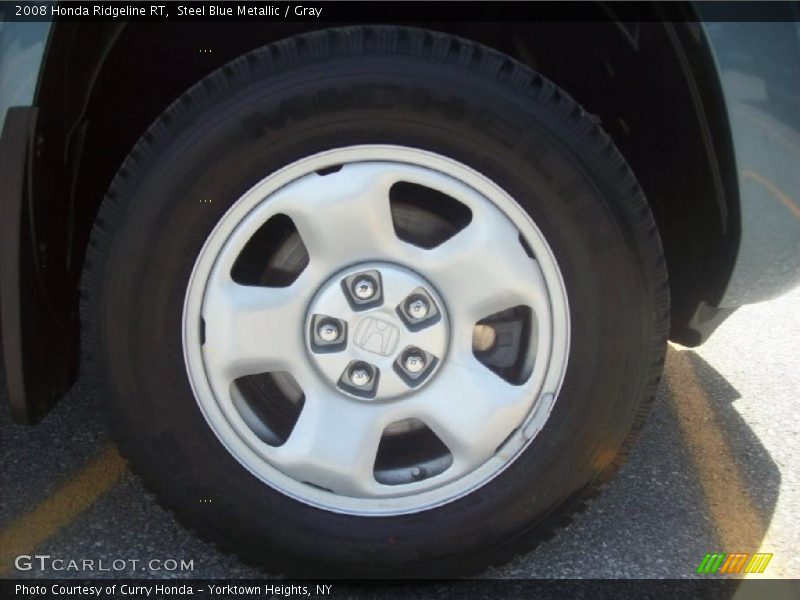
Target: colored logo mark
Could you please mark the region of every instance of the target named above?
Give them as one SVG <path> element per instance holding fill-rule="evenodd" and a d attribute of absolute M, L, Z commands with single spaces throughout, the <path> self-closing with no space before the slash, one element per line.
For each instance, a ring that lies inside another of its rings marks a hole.
<path fill-rule="evenodd" d="M 696 573 L 701 574 L 711 574 L 720 573 L 724 574 L 753 573 L 763 573 L 770 561 L 773 555 L 772 553 L 756 553 L 752 554 L 746 553 L 707 553 L 702 560 L 697 568 Z"/>

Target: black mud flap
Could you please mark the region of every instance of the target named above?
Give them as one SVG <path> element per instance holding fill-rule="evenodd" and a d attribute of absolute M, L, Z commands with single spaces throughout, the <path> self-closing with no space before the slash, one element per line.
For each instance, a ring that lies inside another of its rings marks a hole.
<path fill-rule="evenodd" d="M 0 318 L 8 398 L 12 417 L 19 422 L 34 423 L 41 419 L 69 388 L 77 370 L 77 355 L 70 318 L 56 309 L 44 264 L 37 258 L 37 244 L 44 244 L 47 240 L 39 239 L 31 211 L 31 196 L 32 180 L 30 169 L 33 157 L 32 146 L 38 113 L 37 107 L 15 107 L 8 110 L 0 142 Z"/>

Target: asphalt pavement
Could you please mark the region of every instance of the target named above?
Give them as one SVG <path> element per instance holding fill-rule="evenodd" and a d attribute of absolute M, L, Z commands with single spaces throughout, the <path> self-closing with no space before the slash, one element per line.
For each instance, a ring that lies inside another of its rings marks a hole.
<path fill-rule="evenodd" d="M 800 370 L 800 289 L 778 299 L 740 309 L 724 323 L 707 344 L 694 350 L 671 345 L 664 380 L 655 408 L 628 463 L 581 517 L 534 551 L 480 576 L 496 578 L 692 578 L 700 561 L 709 552 L 761 552 L 774 554 L 763 576 L 799 578 L 800 504 Z M 198 578 L 263 577 L 265 573 L 217 551 L 182 527 L 146 493 L 118 455 L 101 416 L 102 399 L 88 394 L 80 381 L 46 419 L 34 428 L 11 423 L 3 397 L 0 406 L 0 577 L 194 577 Z M 87 559 L 122 569 L 106 571 L 70 571 L 51 559 Z M 50 555 L 39 562 L 13 564 L 18 555 Z M 192 560 L 192 569 L 180 569 L 180 560 Z"/>

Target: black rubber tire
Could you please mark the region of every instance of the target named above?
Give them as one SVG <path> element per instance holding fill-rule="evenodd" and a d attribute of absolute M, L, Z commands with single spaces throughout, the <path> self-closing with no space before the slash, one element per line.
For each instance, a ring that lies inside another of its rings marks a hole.
<path fill-rule="evenodd" d="M 113 427 L 123 452 L 161 502 L 203 537 L 270 571 L 304 575 L 447 576 L 468 573 L 526 550 L 568 520 L 622 463 L 653 401 L 663 367 L 669 318 L 668 289 L 661 244 L 651 212 L 633 173 L 596 121 L 550 81 L 505 55 L 463 39 L 423 30 L 395 27 L 354 27 L 320 31 L 282 41 L 249 53 L 208 76 L 176 100 L 142 137 L 121 167 L 104 200 L 93 231 L 84 274 L 82 304 L 85 362 L 110 408 Z M 284 165 L 323 150 L 360 143 L 391 143 L 427 149 L 465 163 L 504 187 L 534 219 L 556 255 L 566 284 L 571 314 L 571 354 L 564 384 L 547 425 L 521 457 L 493 481 L 464 498 L 424 513 L 388 518 L 361 518 L 331 513 L 296 502 L 255 479 L 221 445 L 200 413 L 189 385 L 182 354 L 181 315 L 188 278 L 202 244 L 223 213 L 247 188 Z"/>

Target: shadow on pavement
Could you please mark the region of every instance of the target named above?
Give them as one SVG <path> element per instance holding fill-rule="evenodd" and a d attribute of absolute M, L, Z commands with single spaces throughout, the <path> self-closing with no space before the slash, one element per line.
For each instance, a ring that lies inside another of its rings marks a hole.
<path fill-rule="evenodd" d="M 776 507 L 781 478 L 779 469 L 761 442 L 733 405 L 740 396 L 719 372 L 694 351 L 670 348 L 665 375 L 665 390 L 671 410 L 675 414 L 684 442 L 689 452 L 704 500 L 704 508 L 712 519 L 716 546 L 709 547 L 708 551 L 737 552 L 758 552 Z"/>

